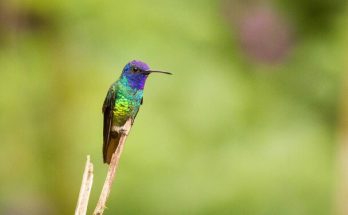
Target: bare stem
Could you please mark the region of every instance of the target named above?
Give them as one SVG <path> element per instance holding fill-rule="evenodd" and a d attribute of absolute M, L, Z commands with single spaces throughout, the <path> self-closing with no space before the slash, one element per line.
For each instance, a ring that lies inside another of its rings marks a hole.
<path fill-rule="evenodd" d="M 128 134 L 131 128 L 131 119 L 130 119 L 124 124 L 125 132 L 121 135 L 118 146 L 115 152 L 112 156 L 109 166 L 106 178 L 104 183 L 103 188 L 101 193 L 96 207 L 94 213 L 94 215 L 102 215 L 106 206 L 106 202 L 110 193 L 112 185 L 119 163 L 120 157 L 122 153 L 125 142 Z"/>
<path fill-rule="evenodd" d="M 348 76 L 346 76 L 344 84 L 342 90 L 341 98 L 340 113 L 340 123 L 338 127 L 338 150 L 337 154 L 338 174 L 338 181 L 336 195 L 336 214 L 340 215 L 344 215 L 348 214 L 348 207 L 347 203 L 348 197 L 348 103 L 347 99 L 348 93 Z"/>
<path fill-rule="evenodd" d="M 93 182 L 93 165 L 90 161 L 90 157 L 88 154 L 83 177 L 81 187 L 80 189 L 78 201 L 75 212 L 75 215 L 86 215 L 89 198 Z"/>

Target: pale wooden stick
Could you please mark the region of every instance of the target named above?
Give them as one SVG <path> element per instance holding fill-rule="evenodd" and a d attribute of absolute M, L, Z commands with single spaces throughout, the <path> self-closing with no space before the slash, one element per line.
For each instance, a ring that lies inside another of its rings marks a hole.
<path fill-rule="evenodd" d="M 94 213 L 94 215 L 102 215 L 106 206 L 106 202 L 110 193 L 112 185 L 119 163 L 120 157 L 122 153 L 125 142 L 128 134 L 131 128 L 132 122 L 130 118 L 125 124 L 124 126 L 125 132 L 121 135 L 118 146 L 115 152 L 112 156 L 109 166 L 106 178 L 104 183 L 103 188 L 101 193 L 96 207 Z"/>
<path fill-rule="evenodd" d="M 338 180 L 336 183 L 336 210 L 334 214 L 341 215 L 348 215 L 348 99 L 347 101 L 348 93 L 348 76 L 346 76 L 343 84 L 340 104 L 340 114 L 339 118 L 340 122 L 338 129 L 337 161 L 338 169 L 337 167 L 338 175 Z M 348 69 L 348 63 L 347 65 L 347 71 Z"/>
<path fill-rule="evenodd" d="M 83 177 L 81 187 L 80 189 L 78 201 L 75 212 L 75 215 L 86 215 L 89 198 L 93 182 L 93 165 L 90 161 L 90 157 L 88 154 Z"/>

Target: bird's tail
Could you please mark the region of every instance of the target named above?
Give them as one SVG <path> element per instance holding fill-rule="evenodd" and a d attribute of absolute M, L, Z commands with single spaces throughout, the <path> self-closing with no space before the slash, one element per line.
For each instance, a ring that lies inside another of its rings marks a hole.
<path fill-rule="evenodd" d="M 111 137 L 110 138 L 108 144 L 104 147 L 103 151 L 103 155 L 104 163 L 110 164 L 111 159 L 113 154 L 116 150 L 119 143 L 120 135 L 119 136 L 118 134 Z"/>

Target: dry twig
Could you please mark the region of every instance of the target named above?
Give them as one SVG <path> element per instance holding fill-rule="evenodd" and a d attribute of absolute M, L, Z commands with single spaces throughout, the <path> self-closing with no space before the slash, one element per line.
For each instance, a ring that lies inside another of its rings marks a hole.
<path fill-rule="evenodd" d="M 344 85 L 342 89 L 341 101 L 340 114 L 340 121 L 338 135 L 338 139 L 339 145 L 338 143 L 337 161 L 339 178 L 338 179 L 336 195 L 336 209 L 335 214 L 342 215 L 348 215 L 348 203 L 347 205 L 348 199 L 348 103 L 347 99 L 348 93 L 348 75 L 345 79 Z"/>
<path fill-rule="evenodd" d="M 93 182 L 93 165 L 90 161 L 90 157 L 88 154 L 84 172 L 81 186 L 79 196 L 78 201 L 75 212 L 75 215 L 86 215 L 89 198 Z"/>
<path fill-rule="evenodd" d="M 111 159 L 111 161 L 108 169 L 107 176 L 104 183 L 103 188 L 96 207 L 94 213 L 94 215 L 102 215 L 106 206 L 106 202 L 110 193 L 113 181 L 116 174 L 117 168 L 119 164 L 119 160 L 122 153 L 125 142 L 128 134 L 131 128 L 132 123 L 130 118 L 125 124 L 124 126 L 125 130 L 124 134 L 121 134 L 118 147 L 117 148 Z"/>

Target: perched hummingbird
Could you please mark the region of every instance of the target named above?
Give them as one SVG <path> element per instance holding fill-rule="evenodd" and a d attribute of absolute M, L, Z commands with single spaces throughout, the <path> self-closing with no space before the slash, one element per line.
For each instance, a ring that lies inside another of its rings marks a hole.
<path fill-rule="evenodd" d="M 103 135 L 103 157 L 104 163 L 110 163 L 112 155 L 118 146 L 120 135 L 124 131 L 123 126 L 130 117 L 133 125 L 136 116 L 143 101 L 144 85 L 149 74 L 154 73 L 172 74 L 168 72 L 150 70 L 149 66 L 143 62 L 134 60 L 130 62 L 125 66 L 119 79 L 111 85 L 105 98 L 102 110 L 104 116 Z"/>

